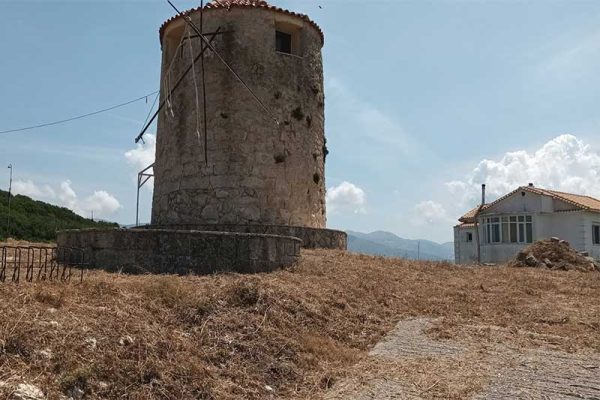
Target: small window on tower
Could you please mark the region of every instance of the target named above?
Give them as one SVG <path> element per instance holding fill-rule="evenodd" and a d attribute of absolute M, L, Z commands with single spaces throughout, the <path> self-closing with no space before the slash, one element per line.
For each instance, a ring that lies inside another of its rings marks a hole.
<path fill-rule="evenodd" d="M 276 31 L 276 51 L 284 53 L 291 54 L 292 52 L 292 35 L 284 32 L 278 31 Z"/>
<path fill-rule="evenodd" d="M 279 20 L 275 20 L 274 29 L 275 27 L 275 51 L 281 54 L 293 55 L 301 57 L 302 55 L 302 48 L 301 37 L 302 25 L 297 23 L 293 20 L 287 19 L 281 19 Z"/>

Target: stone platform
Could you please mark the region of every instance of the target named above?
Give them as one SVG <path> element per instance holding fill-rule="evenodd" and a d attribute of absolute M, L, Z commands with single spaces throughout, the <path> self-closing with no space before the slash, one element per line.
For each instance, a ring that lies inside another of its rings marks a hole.
<path fill-rule="evenodd" d="M 301 239 L 303 248 L 318 248 L 347 250 L 347 234 L 342 231 L 335 230 L 286 225 L 250 224 L 178 224 L 176 225 L 147 225 L 139 227 L 141 229 L 164 229 L 187 230 L 209 231 L 230 232 L 287 236 L 295 237 Z"/>
<path fill-rule="evenodd" d="M 216 272 L 235 272 L 244 273 L 267 272 L 293 264 L 299 258 L 302 241 L 298 237 L 267 234 L 168 229 L 91 229 L 60 231 L 57 235 L 57 246 L 80 248 L 85 251 L 86 261 L 91 268 L 100 268 L 110 271 L 121 271 L 129 273 L 143 273 L 208 274 Z"/>

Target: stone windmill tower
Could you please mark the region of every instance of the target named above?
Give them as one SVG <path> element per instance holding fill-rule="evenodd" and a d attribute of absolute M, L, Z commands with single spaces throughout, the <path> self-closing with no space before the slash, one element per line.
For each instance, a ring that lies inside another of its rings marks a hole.
<path fill-rule="evenodd" d="M 155 115 L 137 137 L 138 142 L 157 115 L 158 123 L 152 213 L 152 224 L 138 229 L 98 229 L 60 232 L 57 239 L 59 246 L 84 249 L 86 260 L 93 266 L 112 270 L 121 269 L 129 272 L 208 273 L 219 271 L 253 272 L 270 270 L 292 264 L 300 255 L 300 247 L 345 249 L 347 241 L 345 232 L 326 229 L 324 168 L 327 151 L 324 133 L 324 103 L 322 58 L 323 34 L 317 25 L 306 16 L 273 6 L 261 0 L 214 0 L 205 6 L 181 13 L 165 22 L 160 29 L 162 59 L 160 105 Z"/>
<path fill-rule="evenodd" d="M 152 224 L 162 226 L 185 225 L 279 225 L 324 228 L 326 220 L 324 167 L 327 150 L 324 133 L 324 102 L 322 56 L 323 34 L 319 27 L 306 16 L 278 8 L 260 0 L 216 0 L 201 8 L 185 12 L 197 26 L 203 25 L 203 32 L 214 32 L 221 28 L 226 32 L 214 38 L 214 47 L 254 92 L 270 112 L 266 112 L 220 60 L 209 51 L 204 59 L 205 103 L 196 79 L 188 78 L 168 100 L 170 104 L 159 114 L 152 218 Z M 201 43 L 189 28 L 182 15 L 166 21 L 160 29 L 163 57 L 162 64 L 161 85 L 163 100 L 170 83 L 190 65 L 193 55 L 200 50 Z M 202 117 L 204 106 L 206 110 L 206 138 L 203 131 Z M 196 66 L 196 75 L 200 77 L 199 62 Z"/>

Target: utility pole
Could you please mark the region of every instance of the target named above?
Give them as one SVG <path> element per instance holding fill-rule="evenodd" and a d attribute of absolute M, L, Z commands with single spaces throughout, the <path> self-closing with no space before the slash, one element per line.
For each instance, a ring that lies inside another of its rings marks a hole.
<path fill-rule="evenodd" d="M 7 238 L 10 237 L 10 228 L 11 200 L 12 180 L 13 167 L 12 164 L 9 164 L 8 169 L 10 169 L 9 187 L 8 194 L 8 211 L 7 232 Z"/>

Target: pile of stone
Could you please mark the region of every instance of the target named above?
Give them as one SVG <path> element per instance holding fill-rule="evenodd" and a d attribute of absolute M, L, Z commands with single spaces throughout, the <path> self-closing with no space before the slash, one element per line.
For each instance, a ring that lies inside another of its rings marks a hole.
<path fill-rule="evenodd" d="M 600 262 L 591 257 L 586 253 L 579 252 L 571 247 L 567 241 L 554 237 L 550 239 L 538 241 L 520 251 L 516 256 L 509 264 L 511 267 L 524 267 L 545 268 L 553 270 L 564 270 L 593 271 L 600 272 Z"/>

